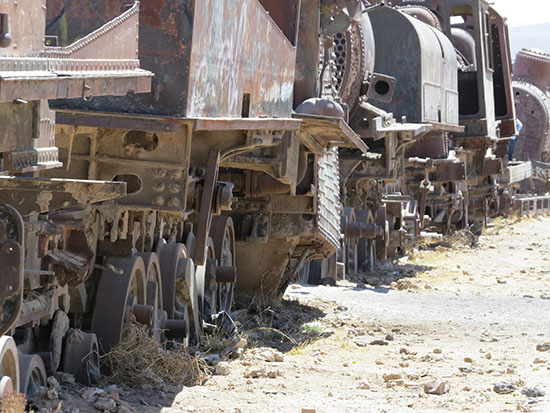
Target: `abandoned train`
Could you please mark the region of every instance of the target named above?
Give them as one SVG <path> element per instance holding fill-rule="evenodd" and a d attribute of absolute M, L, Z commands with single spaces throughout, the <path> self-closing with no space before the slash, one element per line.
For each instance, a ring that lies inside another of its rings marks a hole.
<path fill-rule="evenodd" d="M 2 146 L 0 276 L 2 298 L 0 395 L 13 390 L 29 394 L 45 382 L 47 374 L 60 370 L 74 374 L 81 382 L 94 383 L 100 376 L 99 356 L 120 342 L 125 323 L 133 319 L 145 325 L 159 341 L 169 338 L 188 344 L 199 343 L 204 320 L 233 306 L 269 305 L 277 302 L 289 284 L 301 276 L 315 279 L 374 269 L 375 260 L 400 255 L 426 228 L 447 232 L 502 211 L 510 202 L 510 182 L 499 178 L 507 168 L 508 141 L 516 134 L 509 43 L 505 20 L 484 0 L 394 1 L 391 6 L 359 0 L 256 0 L 150 1 L 128 5 L 126 0 L 71 1 L 63 0 L 0 2 L 0 142 Z"/>

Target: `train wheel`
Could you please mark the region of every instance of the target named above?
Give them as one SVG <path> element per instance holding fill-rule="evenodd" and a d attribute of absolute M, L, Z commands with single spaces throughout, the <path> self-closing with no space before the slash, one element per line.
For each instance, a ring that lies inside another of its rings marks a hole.
<path fill-rule="evenodd" d="M 27 395 L 28 396 L 35 394 L 40 390 L 40 387 L 46 386 L 47 375 L 45 365 L 42 359 L 39 355 L 23 354 L 19 354 L 19 367 L 21 376 L 20 381 L 19 392 Z"/>
<path fill-rule="evenodd" d="M 236 266 L 235 259 L 236 255 L 235 232 L 232 218 L 223 216 L 214 216 L 212 222 L 210 233 L 214 243 L 215 255 L 218 265 L 216 272 L 216 302 L 218 311 L 230 311 L 233 303 L 234 288 L 236 280 Z"/>
<path fill-rule="evenodd" d="M 17 348 L 15 342 L 12 337 L 6 336 L 2 336 L 0 339 L 0 398 L 7 394 L 18 390 L 20 385 L 20 373 Z"/>
<path fill-rule="evenodd" d="M 156 253 L 141 253 L 137 254 L 143 258 L 146 270 L 147 285 L 146 296 L 146 305 L 153 307 L 153 314 L 151 326 L 151 332 L 153 337 L 158 341 L 162 341 L 163 333 L 167 316 L 163 306 L 162 288 L 162 284 L 160 264 L 158 256 Z"/>
<path fill-rule="evenodd" d="M 359 267 L 358 250 L 359 240 L 355 238 L 348 238 L 344 240 L 345 247 L 344 250 L 344 261 L 346 272 L 350 274 L 357 274 Z M 350 207 L 344 208 L 344 212 L 342 227 L 345 228 L 346 223 L 356 222 L 358 220 L 355 209 Z"/>
<path fill-rule="evenodd" d="M 384 229 L 384 235 L 382 239 L 377 239 L 375 243 L 375 250 L 377 259 L 383 260 L 387 259 L 388 255 L 388 250 L 390 238 L 390 223 L 389 218 L 387 212 L 386 205 L 379 207 L 376 213 L 375 219 L 375 223 L 379 226 Z"/>
<path fill-rule="evenodd" d="M 203 293 L 199 290 L 199 286 L 197 280 L 194 262 L 191 258 L 180 258 L 178 262 L 175 288 L 176 292 L 174 305 L 175 307 L 177 318 L 188 320 L 189 329 L 193 335 L 194 343 L 199 343 L 200 336 L 202 331 L 202 315 L 199 306 L 200 297 Z"/>
<path fill-rule="evenodd" d="M 357 242 L 357 251 L 358 267 L 361 272 L 370 272 L 374 270 L 376 259 L 375 251 L 377 243 L 372 239 L 359 239 Z M 364 222 L 371 224 L 375 222 L 371 210 L 356 210 L 355 212 L 357 221 Z"/>
<path fill-rule="evenodd" d="M 70 329 L 67 334 L 65 340 L 63 358 L 63 366 L 62 371 L 72 374 L 78 382 L 87 385 L 94 385 L 98 383 L 101 377 L 100 369 L 99 348 L 97 336 L 93 333 L 86 333 L 81 330 L 75 329 Z"/>
<path fill-rule="evenodd" d="M 130 258 L 111 257 L 106 261 L 106 269 L 102 271 L 98 288 L 92 321 L 92 331 L 97 335 L 102 355 L 121 341 L 124 323 L 131 321 L 131 313 L 135 315 L 137 321 L 143 324 L 150 325 L 153 313 L 153 308 L 146 305 L 147 278 L 145 266 L 143 259 L 137 255 Z M 123 274 L 117 273 L 119 269 Z"/>
<path fill-rule="evenodd" d="M 205 265 L 197 266 L 196 271 L 196 275 L 199 297 L 199 307 L 204 317 L 209 317 L 217 312 L 217 304 L 216 295 L 217 289 L 215 276 L 216 258 L 215 248 L 213 239 L 210 236 L 206 248 L 206 258 Z"/>
<path fill-rule="evenodd" d="M 200 315 L 199 299 L 201 295 L 199 291 L 200 283 L 197 283 L 194 263 L 192 259 L 188 257 L 186 246 L 180 243 L 167 243 L 162 239 L 157 246 L 157 252 L 160 263 L 163 306 L 167 316 L 166 327 L 166 334 L 174 338 L 182 339 L 185 346 L 189 344 L 190 338 L 189 331 L 194 332 L 194 340 L 198 341 L 200 335 L 202 319 Z"/>

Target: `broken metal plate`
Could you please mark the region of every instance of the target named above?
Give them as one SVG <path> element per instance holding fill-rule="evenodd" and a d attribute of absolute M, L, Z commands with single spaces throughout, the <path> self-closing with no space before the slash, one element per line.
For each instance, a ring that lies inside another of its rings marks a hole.
<path fill-rule="evenodd" d="M 22 215 L 27 215 L 31 213 L 43 213 L 54 210 L 110 200 L 126 196 L 126 182 L 93 181 L 89 180 L 45 179 L 7 176 L 0 176 L 0 201 L 12 205 Z"/>
<path fill-rule="evenodd" d="M 364 142 L 351 128 L 343 119 L 339 118 L 300 114 L 294 114 L 292 117 L 303 120 L 298 135 L 303 144 L 316 154 L 323 154 L 323 149 L 332 146 L 352 148 L 359 148 L 364 154 L 368 153 L 368 147 Z"/>

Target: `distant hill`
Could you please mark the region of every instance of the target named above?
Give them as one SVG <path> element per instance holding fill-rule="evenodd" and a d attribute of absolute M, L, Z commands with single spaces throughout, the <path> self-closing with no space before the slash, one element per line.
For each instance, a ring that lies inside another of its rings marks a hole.
<path fill-rule="evenodd" d="M 550 23 L 543 23 L 541 24 L 510 28 L 511 47 L 512 53 L 512 59 L 514 60 L 517 52 L 524 48 L 535 49 L 539 49 L 547 53 L 550 53 Z"/>

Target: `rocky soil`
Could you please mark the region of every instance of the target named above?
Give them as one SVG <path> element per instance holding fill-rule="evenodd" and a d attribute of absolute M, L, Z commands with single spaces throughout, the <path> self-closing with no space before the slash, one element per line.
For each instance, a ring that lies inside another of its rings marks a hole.
<path fill-rule="evenodd" d="M 69 412 L 94 412 L 98 411 L 164 413 L 187 412 L 397 412 L 550 412 L 550 345 L 550 217 L 513 221 L 496 220 L 479 239 L 467 237 L 417 249 L 396 263 L 382 263 L 376 274 L 357 276 L 333 286 L 292 285 L 279 308 L 253 315 L 241 311 L 234 315 L 248 344 L 240 358 L 212 366 L 212 376 L 201 386 L 180 388 L 159 384 L 142 386 L 136 389 L 120 386 L 91 389 L 68 383 L 57 383 L 56 395 L 61 398 L 61 410 Z M 59 402 L 50 399 L 50 407 Z"/>

